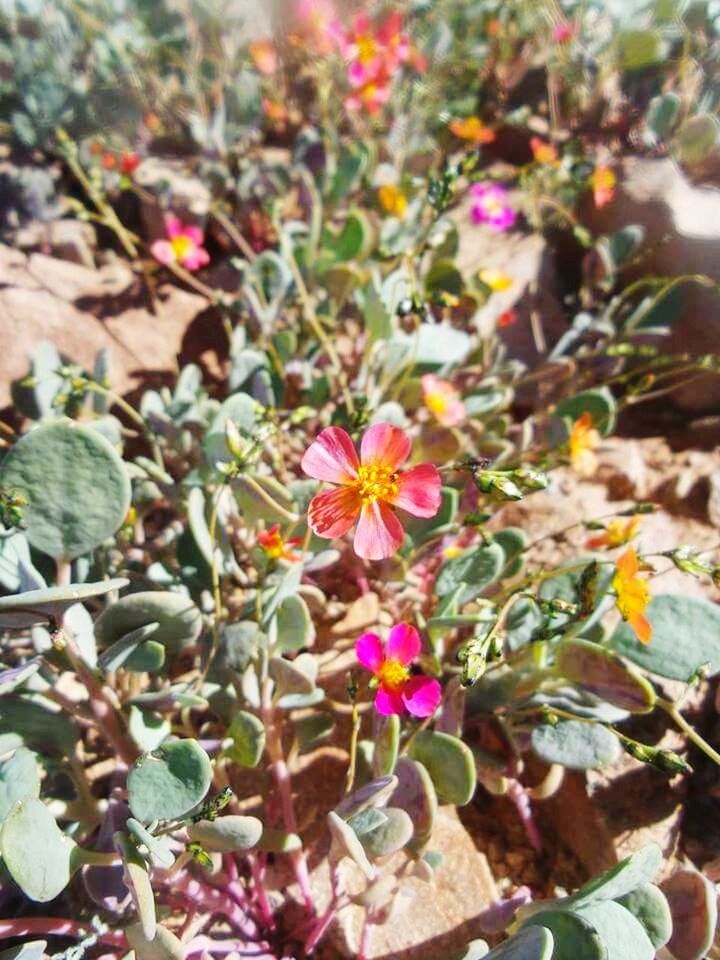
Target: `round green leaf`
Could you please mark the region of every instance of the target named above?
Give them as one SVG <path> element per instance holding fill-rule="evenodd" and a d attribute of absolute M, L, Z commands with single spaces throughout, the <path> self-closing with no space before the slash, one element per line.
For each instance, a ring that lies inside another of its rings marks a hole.
<path fill-rule="evenodd" d="M 655 960 L 655 950 L 643 927 L 633 915 L 621 905 L 611 900 L 592 903 L 573 911 L 589 922 L 600 936 L 607 952 L 607 960 Z"/>
<path fill-rule="evenodd" d="M 459 604 L 464 604 L 475 598 L 501 574 L 505 561 L 505 554 L 500 544 L 492 543 L 487 546 L 472 547 L 456 557 L 446 561 L 441 567 L 435 584 L 437 595 L 441 597 L 452 594 L 464 583 L 465 587 L 458 600 Z"/>
<path fill-rule="evenodd" d="M 146 940 L 152 940 L 157 930 L 157 918 L 153 892 L 148 869 L 148 865 L 135 846 L 123 832 L 116 832 L 113 839 L 117 848 L 121 855 L 124 870 L 123 878 L 129 890 L 136 911 L 139 917 L 143 935 Z M 144 842 L 147 838 L 152 844 L 153 838 L 148 835 L 140 837 Z"/>
<path fill-rule="evenodd" d="M 547 763 L 558 763 L 570 769 L 596 769 L 617 760 L 622 752 L 618 738 L 605 727 L 599 724 L 576 721 L 566 721 L 555 725 L 543 724 L 534 728 L 531 735 L 532 748 L 539 757 Z"/>
<path fill-rule="evenodd" d="M 616 39 L 618 51 L 618 58 L 621 69 L 631 71 L 646 69 L 659 63 L 663 58 L 665 47 L 660 34 L 656 31 L 645 29 L 629 29 L 621 32 Z"/>
<path fill-rule="evenodd" d="M 488 953 L 473 953 L 467 960 L 485 956 L 487 960 L 550 960 L 555 956 L 553 952 L 554 943 L 553 936 L 549 929 L 541 926 L 529 926 L 514 935 Z M 466 960 L 465 956 L 460 960 Z M 575 960 L 581 960 L 580 956 Z"/>
<path fill-rule="evenodd" d="M 552 936 L 553 944 L 552 960 L 608 960 L 606 949 L 600 936 L 590 922 L 573 913 L 556 910 L 541 910 L 526 921 L 526 927 L 535 926 L 549 930 Z"/>
<path fill-rule="evenodd" d="M 336 861 L 346 856 L 353 860 L 362 871 L 368 879 L 372 879 L 375 873 L 374 869 L 368 858 L 358 837 L 352 828 L 335 811 L 330 811 L 327 816 L 327 820 L 332 839 L 332 844 L 329 857 Z"/>
<path fill-rule="evenodd" d="M 52 901 L 68 884 L 74 871 L 80 864 L 76 854 L 77 845 L 61 831 L 49 810 L 40 800 L 32 797 L 16 803 L 4 822 L 0 834 L 0 850 L 5 865 L 15 881 L 29 899 L 39 902 Z"/>
<path fill-rule="evenodd" d="M 144 591 L 125 596 L 107 608 L 95 622 L 95 636 L 100 647 L 109 647 L 131 632 L 154 623 L 159 624 L 152 634 L 152 641 L 163 645 L 171 655 L 196 642 L 202 630 L 202 617 L 200 611 L 187 596 L 172 591 Z"/>
<path fill-rule="evenodd" d="M 335 811 L 337 815 L 344 819 L 348 819 L 356 813 L 366 808 L 381 806 L 391 796 L 398 784 L 398 779 L 394 774 L 375 779 L 357 789 L 338 804 Z"/>
<path fill-rule="evenodd" d="M 604 437 L 613 431 L 615 423 L 615 416 L 616 404 L 612 394 L 608 388 L 603 387 L 593 390 L 585 391 L 562 401 L 558 404 L 555 410 L 556 415 L 570 420 L 574 422 L 585 413 L 589 413 L 592 418 L 593 425 Z"/>
<path fill-rule="evenodd" d="M 392 805 L 399 807 L 406 811 L 412 820 L 414 831 L 414 843 L 423 844 L 429 840 L 433 827 L 438 806 L 437 795 L 430 776 L 425 766 L 421 763 L 408 757 L 400 757 L 395 768 L 398 784 L 391 798 Z"/>
<path fill-rule="evenodd" d="M 277 609 L 274 624 L 279 652 L 284 653 L 293 652 L 313 645 L 315 640 L 315 630 L 309 610 L 303 598 L 295 593 L 283 598 Z"/>
<path fill-rule="evenodd" d="M 580 907 L 599 900 L 616 900 L 631 892 L 641 883 L 652 880 L 662 865 L 662 853 L 657 844 L 651 843 L 637 851 L 599 876 L 594 878 L 562 902 L 566 906 Z"/>
<path fill-rule="evenodd" d="M 260 761 L 265 747 L 266 737 L 264 725 L 258 717 L 246 711 L 239 710 L 234 716 L 228 730 L 228 737 L 232 739 L 232 744 L 226 751 L 228 756 L 237 764 L 244 767 L 253 768 L 257 766 Z"/>
<path fill-rule="evenodd" d="M 586 640 L 574 639 L 561 642 L 556 652 L 555 669 L 557 673 L 618 708 L 635 713 L 649 712 L 655 707 L 656 695 L 650 683 L 612 651 Z"/>
<path fill-rule="evenodd" d="M 630 892 L 622 897 L 617 901 L 628 910 L 641 924 L 656 951 L 665 945 L 671 937 L 673 929 L 672 915 L 666 897 L 658 887 L 649 882 L 643 882 Z"/>
<path fill-rule="evenodd" d="M 647 608 L 646 614 L 653 628 L 652 639 L 648 645 L 641 644 L 628 624 L 621 621 L 610 640 L 610 646 L 624 656 L 645 669 L 661 676 L 687 682 L 702 664 L 710 663 L 710 676 L 720 672 L 720 607 L 706 600 L 682 595 L 660 595 L 653 598 Z"/>
<path fill-rule="evenodd" d="M 51 587 L 28 591 L 0 598 L 0 626 L 19 628 L 29 626 L 52 619 L 59 623 L 64 612 L 78 602 L 124 588 L 130 582 L 123 577 L 100 582 Z"/>
<path fill-rule="evenodd" d="M 188 828 L 188 835 L 191 840 L 198 842 L 207 850 L 211 852 L 236 852 L 250 849 L 259 843 L 263 832 L 263 825 L 259 819 L 251 816 L 227 815 L 212 821 L 208 820 L 202 820 L 192 824 Z"/>
<path fill-rule="evenodd" d="M 127 778 L 129 804 L 134 816 L 142 822 L 179 818 L 192 810 L 205 796 L 210 785 L 212 774 L 210 760 L 205 752 L 195 740 L 185 739 L 164 744 L 155 750 L 142 756 L 136 761 Z"/>
<path fill-rule="evenodd" d="M 412 759 L 419 761 L 427 770 L 440 799 L 444 802 L 459 806 L 469 803 L 474 793 L 476 784 L 476 773 L 474 757 L 469 747 L 458 738 L 451 735 L 434 731 L 424 730 L 417 734 L 411 744 L 409 752 Z"/>
<path fill-rule="evenodd" d="M 395 715 L 386 716 L 376 713 L 373 719 L 373 735 L 374 747 L 372 763 L 372 772 L 375 777 L 382 777 L 393 773 L 399 750 L 400 728 L 399 716 Z"/>
<path fill-rule="evenodd" d="M 24 747 L 19 747 L 9 758 L 0 764 L 0 825 L 5 820 L 17 801 L 40 797 L 40 779 L 36 754 Z"/>
<path fill-rule="evenodd" d="M 382 812 L 384 816 L 383 821 L 370 830 L 366 831 L 359 835 L 360 842 L 369 857 L 374 858 L 390 855 L 401 849 L 409 842 L 413 835 L 413 824 L 408 814 L 400 808 L 385 807 Z M 351 820 L 348 826 L 354 826 Z"/>
<path fill-rule="evenodd" d="M 696 115 L 686 120 L 680 128 L 673 142 L 673 149 L 680 162 L 690 166 L 702 163 L 717 147 L 720 140 L 720 124 L 714 115 L 705 113 Z"/>
<path fill-rule="evenodd" d="M 0 485 L 18 489 L 29 502 L 25 510 L 26 536 L 32 546 L 54 558 L 72 559 L 89 552 L 115 533 L 123 523 L 130 505 L 131 487 L 129 476 L 124 463 L 110 443 L 95 431 L 66 420 L 58 420 L 35 427 L 12 448 L 0 466 Z"/>

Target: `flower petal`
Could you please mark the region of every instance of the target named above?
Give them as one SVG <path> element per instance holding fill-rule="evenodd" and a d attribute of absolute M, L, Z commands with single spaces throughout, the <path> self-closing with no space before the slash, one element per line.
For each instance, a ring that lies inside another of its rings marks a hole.
<path fill-rule="evenodd" d="M 627 617 L 628 622 L 632 628 L 640 642 L 646 645 L 651 642 L 653 630 L 652 625 L 648 619 L 641 613 L 632 613 Z"/>
<path fill-rule="evenodd" d="M 401 693 L 391 691 L 381 686 L 376 693 L 375 702 L 375 707 L 378 713 L 384 715 L 403 714 L 405 707 Z"/>
<path fill-rule="evenodd" d="M 419 654 L 421 647 L 421 641 L 417 630 L 408 623 L 401 623 L 394 626 L 389 634 L 386 646 L 386 658 L 397 660 L 404 666 L 409 665 Z"/>
<path fill-rule="evenodd" d="M 361 446 L 361 460 L 364 466 L 376 464 L 394 470 L 401 466 L 408 458 L 411 450 L 411 440 L 403 430 L 393 425 L 386 423 L 379 423 L 371 426 L 362 437 Z"/>
<path fill-rule="evenodd" d="M 356 642 L 355 648 L 356 656 L 361 665 L 373 673 L 377 672 L 384 659 L 384 652 L 382 642 L 378 636 L 371 631 L 360 636 Z"/>
<path fill-rule="evenodd" d="M 202 246 L 204 239 L 204 233 L 202 228 L 193 224 L 187 224 L 183 226 L 182 232 L 194 245 L 198 247 Z"/>
<path fill-rule="evenodd" d="M 436 679 L 418 675 L 411 677 L 405 685 L 402 692 L 402 700 L 409 713 L 420 718 L 432 716 L 440 703 L 442 692 L 441 684 Z"/>
<path fill-rule="evenodd" d="M 361 501 L 357 493 L 351 488 L 343 486 L 322 491 L 314 496 L 309 505 L 308 512 L 308 522 L 314 533 L 321 537 L 330 539 L 344 535 L 351 527 L 357 518 L 361 507 Z"/>
<path fill-rule="evenodd" d="M 345 430 L 338 427 L 328 427 L 322 431 L 306 451 L 302 459 L 301 466 L 304 472 L 315 479 L 338 483 L 347 484 L 357 478 L 358 458 L 353 442 Z"/>
<path fill-rule="evenodd" d="M 397 551 L 404 539 L 404 534 L 402 526 L 390 507 L 382 501 L 376 501 L 362 505 L 359 521 L 354 540 L 354 548 L 357 555 L 362 558 L 370 560 L 381 560 L 391 556 Z"/>
<path fill-rule="evenodd" d="M 424 518 L 429 518 L 435 516 L 440 508 L 441 500 L 441 480 L 439 472 L 433 464 L 424 463 L 402 472 L 397 476 L 397 492 L 391 502 L 393 506 L 404 510 L 414 516 Z"/>
<path fill-rule="evenodd" d="M 176 259 L 175 253 L 169 240 L 156 240 L 151 246 L 151 252 L 155 259 L 162 264 L 168 264 L 174 262 Z"/>
<path fill-rule="evenodd" d="M 195 247 L 185 255 L 182 261 L 184 267 L 191 271 L 196 270 L 206 265 L 209 261 L 209 255 L 205 249 L 201 247 Z"/>
<path fill-rule="evenodd" d="M 638 574 L 639 566 L 637 555 L 634 547 L 629 547 L 616 561 L 616 567 L 621 576 L 625 578 L 632 579 Z"/>
<path fill-rule="evenodd" d="M 166 214 L 165 221 L 166 233 L 169 239 L 173 239 L 183 234 L 183 225 L 179 218 L 173 214 Z"/>

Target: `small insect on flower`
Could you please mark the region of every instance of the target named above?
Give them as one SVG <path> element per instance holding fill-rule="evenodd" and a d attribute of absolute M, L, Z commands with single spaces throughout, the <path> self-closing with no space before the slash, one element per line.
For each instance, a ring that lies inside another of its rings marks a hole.
<path fill-rule="evenodd" d="M 478 146 L 495 141 L 496 136 L 495 132 L 476 116 L 471 116 L 464 118 L 455 118 L 451 120 L 448 125 L 451 132 L 458 138 Z"/>
<path fill-rule="evenodd" d="M 499 268 L 489 268 L 485 269 L 481 269 L 478 274 L 479 280 L 494 292 L 501 292 L 511 287 L 513 283 L 512 277 Z"/>
<path fill-rule="evenodd" d="M 617 179 L 613 170 L 609 166 L 601 165 L 595 168 L 591 177 L 591 183 L 594 201 L 596 208 L 600 209 L 610 203 L 614 199 Z"/>
<path fill-rule="evenodd" d="M 249 46 L 249 52 L 255 66 L 260 73 L 266 76 L 271 76 L 276 72 L 278 61 L 277 51 L 272 41 L 266 39 L 251 43 Z"/>
<path fill-rule="evenodd" d="M 538 164 L 556 167 L 559 166 L 558 153 L 557 148 L 552 144 L 548 143 L 537 137 L 530 138 L 530 145 L 534 159 Z"/>
<path fill-rule="evenodd" d="M 152 254 L 162 264 L 178 262 L 185 268 L 191 271 L 197 270 L 209 262 L 209 255 L 203 247 L 204 234 L 201 228 L 194 225 L 184 224 L 175 216 L 171 214 L 166 217 L 166 231 L 168 239 L 155 241 L 151 247 Z"/>
<path fill-rule="evenodd" d="M 279 524 L 275 524 L 265 531 L 258 532 L 257 541 L 269 558 L 274 560 L 283 559 L 294 562 L 298 560 L 297 552 L 296 548 L 302 543 L 302 538 L 292 538 L 284 539 L 281 534 Z"/>
<path fill-rule="evenodd" d="M 507 193 L 504 188 L 497 184 L 485 182 L 473 184 L 470 189 L 472 199 L 471 218 L 475 224 L 484 223 L 497 232 L 502 232 L 509 229 L 515 224 L 516 214 L 508 202 Z"/>
<path fill-rule="evenodd" d="M 449 381 L 442 380 L 433 374 L 426 374 L 421 379 L 424 404 L 441 425 L 449 427 L 454 426 L 461 422 L 466 417 L 466 409 L 458 392 Z"/>
<path fill-rule="evenodd" d="M 590 413 L 586 411 L 574 422 L 569 439 L 569 449 L 571 465 L 578 473 L 584 476 L 590 476 L 596 472 L 598 461 L 594 451 L 600 442 L 600 433 L 592 426 L 593 421 Z"/>
<path fill-rule="evenodd" d="M 390 631 L 387 642 L 384 646 L 380 638 L 374 633 L 363 634 L 356 642 L 356 655 L 360 663 L 374 675 L 372 683 L 377 686 L 375 709 L 382 715 L 402 714 L 406 711 L 414 716 L 422 718 L 432 716 L 440 702 L 442 690 L 439 680 L 411 673 L 410 666 L 421 651 L 421 641 L 416 629 L 408 624 L 402 623 L 394 626 Z"/>
<path fill-rule="evenodd" d="M 610 522 L 602 533 L 588 540 L 585 545 L 592 550 L 603 547 L 610 549 L 625 545 L 635 537 L 638 531 L 640 519 L 637 515 L 626 520 L 622 519 L 616 519 Z"/>
<path fill-rule="evenodd" d="M 386 184 L 378 188 L 378 198 L 380 205 L 384 211 L 399 218 L 403 217 L 407 208 L 407 197 L 401 188 L 394 184 Z"/>
<path fill-rule="evenodd" d="M 356 554 L 364 559 L 381 560 L 393 555 L 403 542 L 404 535 L 402 525 L 395 512 L 397 508 L 417 517 L 428 518 L 435 516 L 441 504 L 441 479 L 437 469 L 432 463 L 423 463 L 406 470 L 399 469 L 410 456 L 411 440 L 403 430 L 386 422 L 370 426 L 362 437 L 359 458 L 350 436 L 340 427 L 328 427 L 321 432 L 304 454 L 301 465 L 307 476 L 338 485 L 333 489 L 322 491 L 313 497 L 308 508 L 308 521 L 311 528 L 318 536 L 329 539 L 343 536 L 358 521 L 353 544 Z"/>
<path fill-rule="evenodd" d="M 638 575 L 640 567 L 637 555 L 633 547 L 629 547 L 616 561 L 616 571 L 613 577 L 612 585 L 616 595 L 616 605 L 622 617 L 632 628 L 640 642 L 647 645 L 652 637 L 652 625 L 644 614 L 651 597 L 647 581 Z"/>

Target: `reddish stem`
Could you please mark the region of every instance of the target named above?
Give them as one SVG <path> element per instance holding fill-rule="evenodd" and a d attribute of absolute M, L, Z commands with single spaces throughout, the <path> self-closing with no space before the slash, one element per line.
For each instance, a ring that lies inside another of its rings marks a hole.
<path fill-rule="evenodd" d="M 532 810 L 531 801 L 525 788 L 518 780 L 512 779 L 509 783 L 507 795 L 513 801 L 531 844 L 536 851 L 541 851 L 543 847 L 542 837 L 535 821 Z"/>
<path fill-rule="evenodd" d="M 275 930 L 275 923 L 272 910 L 264 887 L 263 878 L 263 868 L 255 855 L 249 855 L 248 859 L 250 866 L 252 876 L 255 895 L 263 920 L 269 930 Z"/>

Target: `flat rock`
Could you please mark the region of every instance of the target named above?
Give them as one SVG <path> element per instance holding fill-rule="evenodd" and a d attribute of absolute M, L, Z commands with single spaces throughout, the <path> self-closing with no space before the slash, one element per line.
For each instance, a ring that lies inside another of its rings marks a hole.
<path fill-rule="evenodd" d="M 39 254 L 28 256 L 0 244 L 0 321 L 2 332 L 2 354 L 0 358 L 0 407 L 10 403 L 10 382 L 27 374 L 29 368 L 28 357 L 42 340 L 51 340 L 62 355 L 90 370 L 98 350 L 107 346 L 111 356 L 113 388 L 121 394 L 137 387 L 146 373 L 167 374 L 176 372 L 178 354 L 187 326 L 208 304 L 204 298 L 171 285 L 160 286 L 154 305 L 132 294 L 134 275 L 123 261 L 96 269 Z"/>

